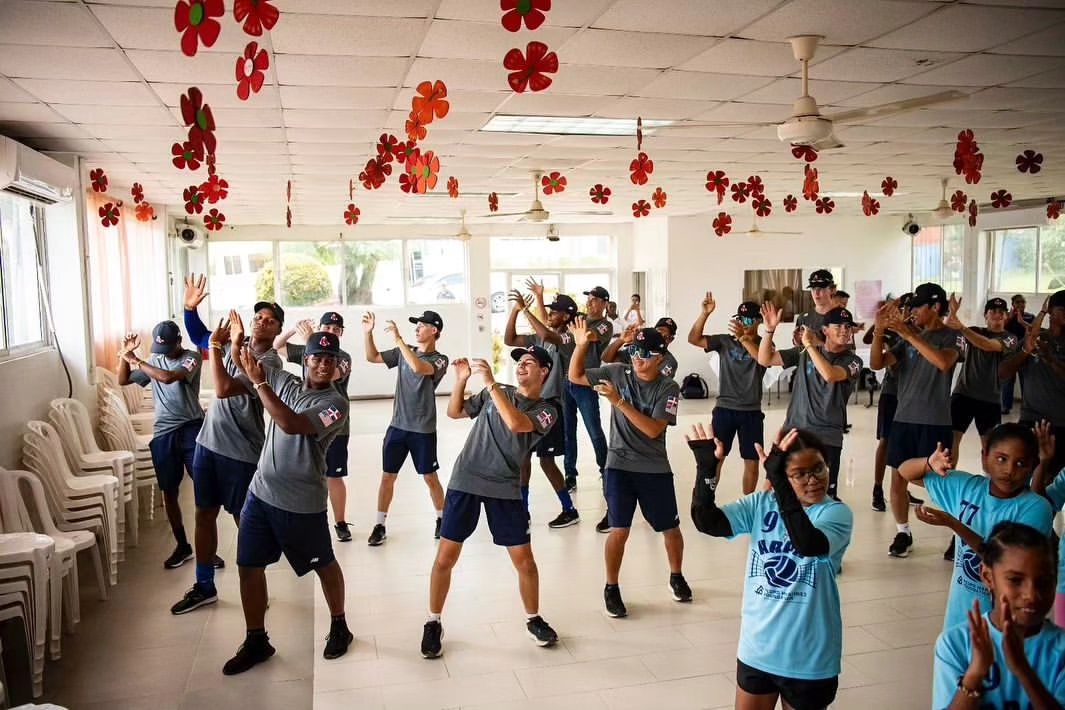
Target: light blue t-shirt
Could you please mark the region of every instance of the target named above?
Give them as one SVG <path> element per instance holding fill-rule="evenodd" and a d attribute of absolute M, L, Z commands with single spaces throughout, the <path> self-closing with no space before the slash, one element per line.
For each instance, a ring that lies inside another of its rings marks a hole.
<path fill-rule="evenodd" d="M 935 504 L 986 539 L 998 523 L 1006 521 L 1022 523 L 1048 535 L 1051 529 L 1053 513 L 1046 499 L 1028 489 L 1013 498 L 1003 499 L 990 495 L 990 478 L 952 469 L 945 477 L 930 473 L 924 477 L 923 482 Z M 963 542 L 960 538 L 956 538 L 955 559 L 944 621 L 944 630 L 967 621 L 967 613 L 972 607 L 974 600 L 978 599 L 983 609 L 991 609 L 991 596 L 981 578 L 981 559 L 978 553 Z"/>
<path fill-rule="evenodd" d="M 971 656 L 970 630 L 967 621 L 944 631 L 938 638 L 935 649 L 932 710 L 946 710 L 957 692 L 958 683 L 968 668 Z M 1065 703 L 1065 631 L 1045 620 L 1042 631 L 1024 640 L 1025 655 L 1038 678 L 1059 703 Z M 995 657 L 983 686 L 984 695 L 980 701 L 980 708 L 988 710 L 1026 710 L 1032 707 L 1020 681 L 1008 668 L 1002 646 L 1002 633 L 996 629 L 988 617 L 988 626 Z"/>
<path fill-rule="evenodd" d="M 1065 508 L 1065 468 L 1063 468 L 1046 489 L 1045 493 L 1047 498 L 1049 498 L 1053 511 L 1059 511 Z M 1065 543 L 1059 546 L 1059 563 L 1058 574 L 1057 593 L 1061 594 L 1065 594 Z"/>
<path fill-rule="evenodd" d="M 740 661 L 763 672 L 793 678 L 812 680 L 832 678 L 841 673 L 842 621 L 836 575 L 851 539 L 854 515 L 846 504 L 830 499 L 804 509 L 807 517 L 829 540 L 829 555 L 808 559 L 794 551 L 773 492 L 756 492 L 721 507 L 736 535 L 747 533 L 751 537 L 747 564 L 738 656 Z"/>

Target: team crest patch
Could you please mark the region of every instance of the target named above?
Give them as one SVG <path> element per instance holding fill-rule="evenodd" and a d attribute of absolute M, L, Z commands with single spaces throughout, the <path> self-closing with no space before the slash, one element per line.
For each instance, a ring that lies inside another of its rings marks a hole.
<path fill-rule="evenodd" d="M 333 423 L 341 419 L 342 416 L 339 410 L 335 407 L 330 407 L 318 413 L 318 415 L 320 420 L 324 426 L 328 426 Z"/>
<path fill-rule="evenodd" d="M 665 408 L 667 413 L 674 416 L 677 414 L 679 405 L 679 397 L 675 395 L 670 395 L 667 399 Z"/>
<path fill-rule="evenodd" d="M 601 335 L 607 334 L 608 326 L 606 322 L 599 324 L 596 328 L 597 332 Z"/>
<path fill-rule="evenodd" d="M 190 372 L 195 369 L 196 365 L 196 359 L 192 357 L 188 357 L 180 364 L 183 368 Z"/>
<path fill-rule="evenodd" d="M 439 370 L 443 368 L 444 366 L 444 361 L 441 359 L 436 359 L 433 361 L 434 367 L 435 369 Z"/>
<path fill-rule="evenodd" d="M 546 429 L 551 427 L 554 421 L 554 415 L 549 411 L 545 410 L 540 412 L 536 416 L 538 421 L 541 426 Z"/>
<path fill-rule="evenodd" d="M 1012 349 L 1016 347 L 1018 342 L 1016 337 L 1012 335 L 1007 335 L 1003 340 L 1004 346 L 1009 349 Z"/>
<path fill-rule="evenodd" d="M 848 369 L 851 377 L 856 377 L 860 371 L 860 367 L 858 361 L 853 361 L 849 364 Z"/>

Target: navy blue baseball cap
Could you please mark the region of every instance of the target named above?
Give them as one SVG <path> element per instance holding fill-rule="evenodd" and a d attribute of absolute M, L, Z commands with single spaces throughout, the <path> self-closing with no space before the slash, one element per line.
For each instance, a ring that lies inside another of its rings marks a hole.
<path fill-rule="evenodd" d="M 539 363 L 543 367 L 550 369 L 553 367 L 553 361 L 549 352 L 540 346 L 532 345 L 525 347 L 512 349 L 510 354 L 513 360 L 517 362 L 525 355 L 532 355 Z"/>
<path fill-rule="evenodd" d="M 168 320 L 159 323 L 154 327 L 152 335 L 153 337 L 151 348 L 151 352 L 157 354 L 165 354 L 171 352 L 180 341 L 181 337 L 180 329 L 175 322 Z"/>
<path fill-rule="evenodd" d="M 308 340 L 305 351 L 305 355 L 313 355 L 320 354 L 337 356 L 340 352 L 339 338 L 335 334 L 322 331 L 313 334 Z"/>
<path fill-rule="evenodd" d="M 668 328 L 672 336 L 677 334 L 678 327 L 675 321 L 669 317 L 664 317 L 657 320 L 655 328 L 663 327 Z"/>
<path fill-rule="evenodd" d="M 607 301 L 610 299 L 609 292 L 603 286 L 596 286 L 588 291 L 584 291 L 583 294 L 601 299 Z"/>
<path fill-rule="evenodd" d="M 284 324 L 285 314 L 283 308 L 278 304 L 274 302 L 261 301 L 254 304 L 254 313 L 257 313 L 261 310 L 267 309 L 271 311 L 280 324 Z"/>
<path fill-rule="evenodd" d="M 985 304 L 984 309 L 984 313 L 994 310 L 1009 311 L 1009 306 L 1004 299 L 996 297 L 988 300 Z"/>
<path fill-rule="evenodd" d="M 667 344 L 661 333 L 654 328 L 642 328 L 636 332 L 633 342 L 629 345 L 630 351 L 634 350 L 641 351 L 648 355 L 652 355 L 665 353 L 667 349 Z"/>
<path fill-rule="evenodd" d="M 761 309 L 758 303 L 754 301 L 746 301 L 741 303 L 737 309 L 736 316 L 738 318 L 750 318 L 760 320 L 762 319 Z"/>
<path fill-rule="evenodd" d="M 438 331 L 442 331 L 443 327 L 443 322 L 441 317 L 437 312 L 429 310 L 425 310 L 421 316 L 412 316 L 408 319 L 410 323 L 415 324 L 420 322 L 436 327 Z"/>
<path fill-rule="evenodd" d="M 824 319 L 824 325 L 842 325 L 853 326 L 855 322 L 852 313 L 847 309 L 842 307 L 838 307 L 832 309 L 825 314 Z"/>
<path fill-rule="evenodd" d="M 808 279 L 808 288 L 823 288 L 835 286 L 834 277 L 830 271 L 826 269 L 819 269 L 811 273 Z"/>
<path fill-rule="evenodd" d="M 344 325 L 344 318 L 340 313 L 332 311 L 324 313 L 320 319 L 319 325 L 337 326 L 343 329 Z"/>
<path fill-rule="evenodd" d="M 547 309 L 559 311 L 569 314 L 571 316 L 575 316 L 579 313 L 579 308 L 575 301 L 570 296 L 563 294 L 558 294 L 552 302 L 546 305 Z"/>
<path fill-rule="evenodd" d="M 908 306 L 915 308 L 926 305 L 935 305 L 940 306 L 947 303 L 948 298 L 944 289 L 938 284 L 929 282 L 918 285 L 914 290 Z"/>

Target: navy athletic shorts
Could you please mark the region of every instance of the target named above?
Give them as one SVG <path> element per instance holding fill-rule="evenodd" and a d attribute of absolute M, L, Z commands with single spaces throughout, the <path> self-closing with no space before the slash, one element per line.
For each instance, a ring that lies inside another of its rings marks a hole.
<path fill-rule="evenodd" d="M 716 407 L 712 410 L 711 423 L 715 436 L 724 444 L 726 457 L 731 450 L 734 438 L 738 437 L 740 455 L 743 460 L 760 460 L 754 444 L 764 444 L 764 413 L 756 410 L 750 411 L 737 410 L 721 407 Z"/>
<path fill-rule="evenodd" d="M 878 440 L 889 440 L 898 404 L 898 400 L 896 395 L 888 393 L 882 393 L 879 398 L 877 415 L 876 430 Z"/>
<path fill-rule="evenodd" d="M 302 576 L 309 572 L 329 565 L 335 559 L 326 511 L 310 514 L 289 512 L 263 502 L 249 492 L 240 515 L 240 523 L 238 535 L 237 564 L 242 567 L 264 568 L 278 561 L 283 553 L 297 576 Z"/>
<path fill-rule="evenodd" d="M 192 468 L 196 508 L 215 508 L 222 507 L 232 515 L 239 515 L 244 505 L 248 487 L 257 468 L 257 463 L 251 463 L 230 458 L 214 452 L 197 443 Z"/>
<path fill-rule="evenodd" d="M 348 451 L 349 435 L 337 435 L 333 440 L 326 452 L 326 461 L 327 465 L 326 476 L 330 478 L 340 478 L 348 476 Z"/>
<path fill-rule="evenodd" d="M 1001 423 L 1001 401 L 990 402 L 980 401 L 963 394 L 954 394 L 951 398 L 951 411 L 952 427 L 955 432 L 965 433 L 975 420 L 977 431 L 981 437 L 986 435 L 996 426 Z"/>
<path fill-rule="evenodd" d="M 926 458 L 936 451 L 937 444 L 942 444 L 943 448 L 950 449 L 953 443 L 953 430 L 951 425 L 927 425 L 896 421 L 892 425 L 888 444 L 886 461 L 889 466 L 896 469 L 907 460 L 915 458 Z"/>
<path fill-rule="evenodd" d="M 383 447 L 383 472 L 398 475 L 409 453 L 417 473 L 423 475 L 434 473 L 439 469 L 437 457 L 437 434 L 412 432 L 389 426 L 386 432 Z"/>
<path fill-rule="evenodd" d="M 563 420 L 559 416 L 555 421 L 550 430 L 538 441 L 534 449 L 535 454 L 540 458 L 552 458 L 557 456 L 564 455 L 565 441 Z"/>
<path fill-rule="evenodd" d="M 664 532 L 680 526 L 673 473 L 640 473 L 608 468 L 604 472 L 604 493 L 608 507 L 608 522 L 611 528 L 630 528 L 638 504 L 644 517 L 656 532 Z"/>
<path fill-rule="evenodd" d="M 186 470 L 193 472 L 196 441 L 203 419 L 188 422 L 173 430 L 155 437 L 149 443 L 149 447 L 158 485 L 162 492 L 177 492 Z"/>
<path fill-rule="evenodd" d="M 529 544 L 531 540 L 529 514 L 522 499 L 499 499 L 448 489 L 446 495 L 440 533 L 441 538 L 460 543 L 464 542 L 474 531 L 478 525 L 481 507 L 484 508 L 493 541 L 496 545 L 508 547 Z"/>

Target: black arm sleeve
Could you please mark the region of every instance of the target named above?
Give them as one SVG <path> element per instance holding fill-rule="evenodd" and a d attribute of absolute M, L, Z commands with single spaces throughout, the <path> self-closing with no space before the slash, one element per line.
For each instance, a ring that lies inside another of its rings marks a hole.
<path fill-rule="evenodd" d="M 733 533 L 730 522 L 724 512 L 716 506 L 715 492 L 718 481 L 718 461 L 714 454 L 716 442 L 712 440 L 689 441 L 689 443 L 696 460 L 697 469 L 691 504 L 691 517 L 697 529 L 704 534 L 721 537 L 731 537 Z"/>
<path fill-rule="evenodd" d="M 786 456 L 775 448 L 765 462 L 768 480 L 772 483 L 774 494 L 790 539 L 797 552 L 806 557 L 816 557 L 828 554 L 830 549 L 828 540 L 824 533 L 815 527 L 806 514 L 787 477 L 786 470 Z"/>

